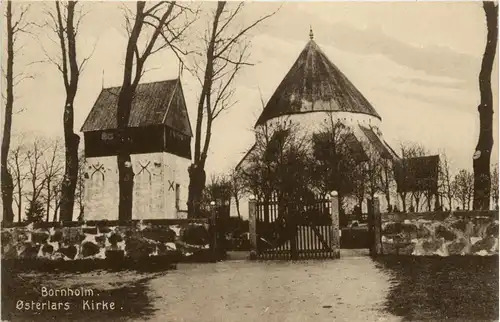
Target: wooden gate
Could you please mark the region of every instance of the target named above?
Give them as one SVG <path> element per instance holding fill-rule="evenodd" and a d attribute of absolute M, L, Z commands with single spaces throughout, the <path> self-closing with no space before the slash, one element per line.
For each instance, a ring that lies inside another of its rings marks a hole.
<path fill-rule="evenodd" d="M 335 258 L 337 253 L 334 246 L 335 235 L 334 225 L 332 225 L 331 200 L 323 199 L 317 199 L 306 203 L 302 201 L 289 203 L 280 205 L 277 200 L 266 201 L 254 201 L 256 255 L 258 259 L 282 259 L 286 260 L 311 259 L 324 259 Z"/>

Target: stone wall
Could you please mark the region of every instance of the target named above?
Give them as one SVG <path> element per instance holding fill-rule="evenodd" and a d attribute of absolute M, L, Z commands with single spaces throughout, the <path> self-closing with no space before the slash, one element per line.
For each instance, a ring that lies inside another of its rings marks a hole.
<path fill-rule="evenodd" d="M 499 246 L 498 231 L 498 212 L 462 212 L 449 212 L 414 214 L 384 214 L 382 218 L 382 240 L 383 254 L 392 254 L 422 256 L 435 255 L 439 256 L 462 255 L 478 255 L 483 256 L 498 255 Z"/>
<path fill-rule="evenodd" d="M 71 261 L 90 259 L 123 258 L 139 259 L 165 255 L 179 255 L 186 258 L 202 253 L 210 252 L 210 231 L 208 220 L 199 220 L 162 220 L 134 221 L 129 224 L 121 224 L 115 221 L 72 222 L 65 225 L 57 223 L 49 223 L 31 224 L 27 226 L 2 227 L 1 232 L 2 243 L 1 248 L 1 260 L 36 259 Z"/>

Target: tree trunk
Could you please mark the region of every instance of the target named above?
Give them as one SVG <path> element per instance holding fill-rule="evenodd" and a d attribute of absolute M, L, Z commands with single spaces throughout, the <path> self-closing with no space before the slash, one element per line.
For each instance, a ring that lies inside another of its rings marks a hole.
<path fill-rule="evenodd" d="M 49 177 L 47 180 L 47 188 L 46 205 L 46 222 L 49 222 L 50 218 L 50 208 L 51 196 L 50 185 L 51 181 Z"/>
<path fill-rule="evenodd" d="M 79 213 L 78 220 L 80 221 L 84 220 L 84 208 L 85 207 L 81 206 L 79 208 Z"/>
<path fill-rule="evenodd" d="M 118 122 L 117 139 L 119 140 L 120 148 L 117 157 L 117 161 L 119 180 L 119 203 L 118 216 L 120 221 L 128 221 L 133 219 L 133 197 L 134 175 L 129 148 L 130 143 L 127 130 L 133 96 L 133 95 L 129 85 L 128 88 L 122 87 L 118 101 L 118 105 L 117 118 Z"/>
<path fill-rule="evenodd" d="M 493 145 L 493 101 L 491 85 L 491 78 L 497 45 L 498 29 L 498 7 L 494 1 L 483 1 L 483 7 L 486 15 L 487 31 L 487 41 L 483 57 L 479 79 L 479 84 L 481 99 L 480 105 L 478 107 L 480 125 L 478 142 L 476 148 L 473 160 L 474 182 L 473 210 L 488 210 L 490 202 L 490 191 L 491 187 L 490 164 L 491 152 Z"/>
<path fill-rule="evenodd" d="M 57 217 L 58 212 L 60 209 L 61 203 L 59 202 L 61 201 L 57 202 L 56 203 L 53 215 L 53 222 L 57 222 L 58 220 L 58 215 Z"/>
<path fill-rule="evenodd" d="M 428 192 L 426 197 L 427 201 L 427 205 L 428 211 L 432 211 L 431 203 L 432 195 L 430 192 Z"/>
<path fill-rule="evenodd" d="M 387 193 L 389 192 L 385 193 L 385 197 L 387 205 L 387 208 L 388 210 L 391 205 L 391 199 L 389 193 Z"/>
<path fill-rule="evenodd" d="M 119 205 L 118 214 L 119 220 L 131 220 L 133 216 L 132 212 L 133 200 L 134 172 L 133 171 L 129 149 L 129 139 L 127 131 L 129 122 L 133 98 L 142 73 L 142 68 L 146 58 L 149 54 L 144 53 L 142 57 L 135 62 L 135 77 L 132 84 L 132 74 L 134 67 L 134 59 L 138 41 L 144 22 L 144 12 L 145 2 L 137 1 L 137 11 L 134 24 L 128 40 L 125 58 L 124 74 L 123 81 L 118 98 L 116 121 L 117 123 L 117 138 L 119 141 L 119 150 L 117 156 L 117 161 L 119 176 Z"/>
<path fill-rule="evenodd" d="M 385 178 L 385 196 L 387 204 L 387 208 L 388 207 L 391 205 L 390 188 L 390 172 L 388 164 L 385 164 L 384 166 Z"/>
<path fill-rule="evenodd" d="M 400 193 L 400 197 L 402 202 L 402 212 L 406 213 L 407 209 L 406 200 L 406 193 Z"/>
<path fill-rule="evenodd" d="M 124 151 L 118 154 L 117 160 L 119 172 L 119 221 L 125 221 L 132 220 L 133 195 L 134 177 L 134 173 L 132 167 L 130 154 Z"/>
<path fill-rule="evenodd" d="M 12 122 L 13 106 L 14 101 L 13 88 L 14 87 L 13 80 L 14 50 L 14 42 L 13 37 L 14 31 L 12 23 L 12 2 L 7 0 L 7 12 L 6 16 L 7 24 L 7 49 L 6 94 L 6 100 L 4 120 L 4 126 L 1 150 L 0 165 L 1 168 L 0 173 L 2 199 L 3 211 L 3 222 L 8 223 L 13 222 L 14 216 L 12 207 L 14 186 L 13 185 L 13 180 L 8 168 L 8 155 L 10 147 Z"/>
<path fill-rule="evenodd" d="M 206 179 L 206 175 L 204 169 L 199 167 L 195 164 L 192 164 L 188 170 L 190 179 L 188 193 L 188 214 L 189 218 L 194 218 L 200 216 L 200 207 L 203 189 L 204 189 Z"/>
<path fill-rule="evenodd" d="M 420 196 L 414 196 L 415 206 L 415 212 L 419 212 L 420 208 L 419 209 L 420 203 Z"/>
<path fill-rule="evenodd" d="M 241 219 L 241 215 L 240 208 L 239 198 L 237 197 L 235 197 L 235 204 L 237 212 L 238 218 Z"/>
<path fill-rule="evenodd" d="M 18 191 L 19 201 L 17 206 L 18 210 L 17 208 L 18 214 L 18 222 L 21 222 L 22 220 L 22 204 L 21 200 L 22 196 L 22 192 L 20 191 Z"/>
<path fill-rule="evenodd" d="M 3 222 L 9 223 L 13 222 L 14 216 L 12 207 L 13 199 L 13 184 L 12 177 L 7 168 L 8 167 L 2 165 L 1 174 L 1 178 L 2 184 L 1 182 L 2 193 L 3 215 Z"/>
<path fill-rule="evenodd" d="M 194 217 L 199 215 L 201 197 L 206 181 L 206 174 L 204 169 L 210 138 L 212 118 L 211 112 L 210 102 L 214 73 L 214 60 L 215 42 L 217 38 L 218 26 L 220 17 L 223 12 L 226 2 L 219 0 L 212 24 L 212 30 L 206 54 L 206 64 L 202 89 L 198 103 L 196 123 L 194 161 L 188 170 L 189 171 L 190 181 L 188 195 L 188 217 Z M 207 123 L 203 151 L 201 147 L 202 126 L 203 118 L 203 112 L 206 107 L 207 111 Z"/>
<path fill-rule="evenodd" d="M 80 140 L 79 136 L 73 133 L 73 117 L 71 116 L 71 124 L 68 123 L 66 117 L 64 118 L 65 122 L 65 143 L 66 147 L 65 160 L 65 172 L 61 188 L 60 221 L 73 221 L 73 215 L 75 195 L 76 186 L 78 178 L 78 148 Z M 71 115 L 73 110 L 71 103 Z M 66 110 L 68 106 L 65 110 L 65 117 L 66 115 Z"/>
<path fill-rule="evenodd" d="M 442 201 L 440 201 L 439 196 L 437 193 L 435 195 L 434 193 L 435 203 L 435 209 L 441 209 L 439 210 L 443 211 Z"/>
<path fill-rule="evenodd" d="M 76 2 L 71 0 L 67 5 L 66 31 L 68 45 L 69 79 L 65 75 L 66 93 L 66 99 L 63 116 L 63 120 L 65 147 L 65 172 L 61 186 L 61 190 L 60 221 L 72 221 L 74 207 L 75 193 L 78 177 L 78 148 L 80 141 L 79 136 L 74 133 L 74 102 L 78 87 L 80 73 L 76 55 L 76 33 L 74 23 L 74 17 Z M 61 45 L 63 45 L 64 37 L 65 36 L 61 35 Z"/>

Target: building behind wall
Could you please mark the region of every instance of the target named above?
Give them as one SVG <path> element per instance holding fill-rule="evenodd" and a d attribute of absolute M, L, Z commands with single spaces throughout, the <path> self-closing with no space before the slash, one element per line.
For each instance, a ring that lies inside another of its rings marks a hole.
<path fill-rule="evenodd" d="M 183 218 L 187 215 L 187 201 L 189 178 L 187 169 L 191 162 L 191 145 L 192 131 L 180 79 L 174 79 L 159 82 L 139 84 L 132 105 L 128 128 L 126 132 L 129 139 L 129 146 L 134 174 L 133 219 L 150 219 Z M 117 124 L 116 120 L 117 104 L 120 86 L 102 90 L 82 127 L 85 143 L 86 172 L 85 193 L 86 197 L 85 220 L 98 219 L 118 220 L 119 187 L 118 182 L 117 152 L 120 146 L 116 135 Z"/>

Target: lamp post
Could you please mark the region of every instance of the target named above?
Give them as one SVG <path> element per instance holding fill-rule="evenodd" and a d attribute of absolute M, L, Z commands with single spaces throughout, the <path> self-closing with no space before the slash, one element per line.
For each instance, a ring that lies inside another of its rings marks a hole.
<path fill-rule="evenodd" d="M 371 204 L 372 208 L 370 216 L 371 216 L 370 228 L 371 230 L 372 244 L 370 248 L 370 253 L 372 256 L 381 255 L 383 251 L 381 240 L 381 223 L 382 225 L 381 219 L 379 198 L 380 198 L 379 194 L 375 193 Z"/>
<path fill-rule="evenodd" d="M 249 236 L 251 248 L 250 251 L 250 259 L 257 259 L 257 219 L 256 198 L 253 194 L 249 196 L 248 208 L 249 212 L 248 211 L 249 219 Z"/>
<path fill-rule="evenodd" d="M 217 261 L 218 255 L 217 246 L 218 248 L 217 237 L 217 230 L 218 232 L 217 225 L 216 210 L 215 208 L 216 202 L 212 200 L 210 203 L 211 219 L 211 226 L 210 224 L 211 230 L 211 241 L 212 257 L 213 255 L 212 261 Z"/>
<path fill-rule="evenodd" d="M 331 233 L 332 239 L 331 243 L 332 247 L 333 255 L 334 258 L 340 258 L 340 245 L 341 231 L 339 225 L 339 199 L 337 190 L 330 193 L 331 201 L 331 222 L 332 220 L 331 228 Z"/>

